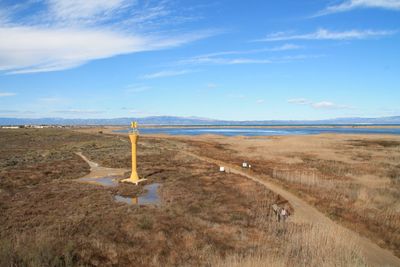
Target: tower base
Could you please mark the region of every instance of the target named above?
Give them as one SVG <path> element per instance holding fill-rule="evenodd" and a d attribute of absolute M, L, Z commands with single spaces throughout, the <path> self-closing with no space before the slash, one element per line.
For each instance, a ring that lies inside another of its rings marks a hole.
<path fill-rule="evenodd" d="M 147 179 L 136 179 L 126 178 L 128 179 L 124 179 L 119 182 L 123 182 L 130 183 L 137 185 L 142 182 L 147 181 Z"/>

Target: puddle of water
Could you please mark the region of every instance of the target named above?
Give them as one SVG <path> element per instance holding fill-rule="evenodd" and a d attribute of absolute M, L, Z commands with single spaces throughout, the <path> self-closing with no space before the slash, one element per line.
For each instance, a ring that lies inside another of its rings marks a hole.
<path fill-rule="evenodd" d="M 118 181 L 111 177 L 103 177 L 99 178 L 82 178 L 78 180 L 84 182 L 97 184 L 109 187 L 115 187 L 118 185 Z"/>
<path fill-rule="evenodd" d="M 115 201 L 125 203 L 131 205 L 156 205 L 160 204 L 160 199 L 158 193 L 158 189 L 161 185 L 158 183 L 155 183 L 144 186 L 145 191 L 147 192 L 143 195 L 138 197 L 126 197 L 118 195 L 114 196 Z"/>

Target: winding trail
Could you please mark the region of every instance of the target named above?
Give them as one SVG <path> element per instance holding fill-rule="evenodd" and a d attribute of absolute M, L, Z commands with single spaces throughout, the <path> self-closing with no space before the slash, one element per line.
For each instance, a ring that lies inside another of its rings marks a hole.
<path fill-rule="evenodd" d="M 329 226 L 338 227 L 342 230 L 348 233 L 349 237 L 353 237 L 358 243 L 367 262 L 371 266 L 387 266 L 400 267 L 400 259 L 396 257 L 393 253 L 380 247 L 367 238 L 361 236 L 357 233 L 342 226 L 333 221 L 314 207 L 285 189 L 278 185 L 265 179 L 267 177 L 255 174 L 255 173 L 249 170 L 244 170 L 238 167 L 223 161 L 214 159 L 207 157 L 198 155 L 194 153 L 186 151 L 182 151 L 182 153 L 208 163 L 223 166 L 232 173 L 240 175 L 252 180 L 264 186 L 270 190 L 280 195 L 287 200 L 288 200 L 296 212 L 290 218 L 291 221 L 299 223 L 305 223 L 320 224 L 329 227 Z M 106 176 L 110 177 L 117 176 L 121 176 L 129 170 L 123 169 L 102 167 L 98 164 L 88 159 L 81 153 L 75 153 L 78 155 L 90 165 L 90 173 L 81 178 L 101 178 Z"/>
<path fill-rule="evenodd" d="M 251 171 L 242 169 L 220 160 L 216 160 L 208 157 L 200 156 L 190 152 L 182 151 L 187 155 L 209 163 L 218 165 L 219 166 L 224 166 L 232 173 L 243 176 L 256 182 L 263 185 L 270 190 L 280 195 L 290 202 L 295 211 L 295 214 L 291 216 L 291 220 L 295 222 L 303 223 L 322 224 L 327 227 L 331 226 L 338 227 L 348 233 L 349 237 L 353 237 L 358 243 L 367 262 L 371 266 L 394 266 L 392 267 L 400 266 L 400 259 L 396 257 L 393 253 L 380 247 L 367 238 L 361 236 L 357 233 L 342 226 L 333 221 L 314 207 L 298 197 L 274 183 L 268 181 L 260 175 L 255 174 Z"/>
<path fill-rule="evenodd" d="M 91 161 L 80 152 L 76 153 L 76 154 L 82 158 L 90 167 L 90 173 L 78 179 L 87 179 L 91 178 L 94 179 L 106 177 L 123 176 L 128 170 L 129 169 L 117 168 L 109 168 L 100 166 L 99 164 L 92 161 Z M 95 183 L 97 182 L 93 181 L 91 182 Z"/>

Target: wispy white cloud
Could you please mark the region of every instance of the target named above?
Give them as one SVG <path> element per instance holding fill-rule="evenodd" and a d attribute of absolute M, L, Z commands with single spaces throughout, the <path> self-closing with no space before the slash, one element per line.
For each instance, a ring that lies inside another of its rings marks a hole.
<path fill-rule="evenodd" d="M 38 100 L 39 102 L 51 104 L 52 103 L 58 103 L 65 102 L 66 100 L 66 99 L 58 97 L 42 97 L 44 98 L 39 98 Z"/>
<path fill-rule="evenodd" d="M 214 63 L 221 64 L 233 65 L 242 64 L 269 64 L 273 62 L 269 59 L 262 59 L 244 58 L 227 59 L 223 59 L 222 58 L 218 59 L 215 59 Z"/>
<path fill-rule="evenodd" d="M 24 116 L 29 115 L 36 114 L 36 112 L 31 110 L 9 110 L 3 109 L 5 110 L 0 110 L 0 114 L 1 116 L 5 116 L 18 117 L 23 115 Z"/>
<path fill-rule="evenodd" d="M 143 79 L 153 79 L 160 78 L 177 76 L 184 75 L 189 73 L 198 72 L 194 70 L 164 70 L 158 72 L 147 74 L 142 76 Z"/>
<path fill-rule="evenodd" d="M 309 59 L 314 59 L 319 58 L 327 56 L 323 54 L 297 54 L 299 55 L 282 56 L 284 57 L 277 58 L 273 60 L 274 62 L 279 63 L 287 63 L 291 62 L 304 60 Z"/>
<path fill-rule="evenodd" d="M 334 13 L 350 11 L 351 10 L 359 8 L 376 8 L 392 10 L 400 10 L 400 0 L 346 0 L 340 4 L 329 6 L 325 9 L 317 13 L 314 17 L 319 16 L 321 16 Z"/>
<path fill-rule="evenodd" d="M 178 62 L 178 65 L 202 65 L 200 64 L 209 65 L 233 65 L 256 64 L 264 64 L 287 63 L 306 59 L 319 58 L 325 55 L 301 54 L 299 54 L 301 55 L 284 56 L 268 58 L 228 58 L 220 57 L 198 58 L 198 57 L 182 60 Z"/>
<path fill-rule="evenodd" d="M 0 97 L 4 97 L 15 96 L 16 94 L 17 93 L 7 92 L 0 92 Z"/>
<path fill-rule="evenodd" d="M 291 99 L 287 100 L 287 102 L 293 104 L 306 105 L 311 104 L 311 101 L 307 100 L 309 99 L 301 98 L 294 98 L 296 99 Z"/>
<path fill-rule="evenodd" d="M 152 26 L 152 27 L 161 24 L 177 23 L 178 24 L 185 21 L 184 17 L 177 16 L 173 16 L 173 21 L 166 19 L 171 14 L 173 9 L 168 6 L 171 1 L 165 1 L 155 2 L 154 1 L 155 5 L 150 5 L 150 0 L 147 4 L 141 7 L 137 5 L 135 6 L 138 7 L 134 9 L 130 17 L 122 23 L 129 25 L 138 25 L 147 27 Z M 134 2 L 138 3 L 138 1 L 130 1 Z"/>
<path fill-rule="evenodd" d="M 151 87 L 143 85 L 130 85 L 126 87 L 125 92 L 130 93 L 137 93 L 147 91 L 151 89 Z"/>
<path fill-rule="evenodd" d="M 14 27 L 4 28 L 0 28 L 0 38 L 2 41 L 0 44 L 0 70 L 5 70 L 14 73 L 24 73 L 50 71 L 65 69 L 81 65 L 91 60 L 109 57 L 119 54 L 128 53 L 141 50 L 141 48 L 147 41 L 141 38 L 132 38 L 116 33 L 98 30 L 66 29 L 44 29 L 28 27 Z"/>
<path fill-rule="evenodd" d="M 194 64 L 192 65 L 201 64 L 230 65 L 251 64 L 268 64 L 272 63 L 270 59 L 264 59 L 242 58 L 234 58 L 214 57 L 196 57 L 192 58 L 180 61 L 179 64 L 185 65 L 186 64 Z"/>
<path fill-rule="evenodd" d="M 124 114 L 128 113 L 129 116 L 141 117 L 148 116 L 157 116 L 161 115 L 161 113 L 152 111 L 152 112 L 145 111 L 127 107 L 123 107 L 120 109 L 124 111 Z"/>
<path fill-rule="evenodd" d="M 245 97 L 245 95 L 238 93 L 233 93 L 226 95 L 230 98 L 239 99 L 244 99 Z"/>
<path fill-rule="evenodd" d="M 262 104 L 265 103 L 265 100 L 263 99 L 260 99 L 256 100 L 257 105 L 258 104 Z"/>
<path fill-rule="evenodd" d="M 205 57 L 206 58 L 220 56 L 233 55 L 237 55 L 254 54 L 266 52 L 273 52 L 282 51 L 293 50 L 302 48 L 301 46 L 293 44 L 288 43 L 282 45 L 257 49 L 245 50 L 237 50 L 225 51 L 210 53 L 202 55 L 197 56 L 195 57 L 201 58 Z"/>
<path fill-rule="evenodd" d="M 165 37 L 159 36 L 147 37 L 123 34 L 113 31 L 101 29 L 50 29 L 27 27 L 2 27 L 0 31 L 0 70 L 7 71 L 10 73 L 28 73 L 60 70 L 72 68 L 86 63 L 93 60 L 111 57 L 124 54 L 147 51 L 164 49 L 174 47 L 203 38 L 213 33 L 205 32 L 174 37 Z"/>
<path fill-rule="evenodd" d="M 213 83 L 209 83 L 205 86 L 207 86 L 207 88 L 214 89 L 212 88 L 216 88 L 219 86 L 217 84 Z"/>
<path fill-rule="evenodd" d="M 328 101 L 320 101 L 322 102 L 318 102 L 312 103 L 312 107 L 316 109 L 352 109 L 352 107 L 346 105 L 342 105 L 338 104 Z"/>
<path fill-rule="evenodd" d="M 215 35 L 221 32 L 217 30 L 205 30 L 193 31 L 189 33 L 165 29 L 154 31 L 148 31 L 142 24 L 149 23 L 154 19 L 171 14 L 160 10 L 167 10 L 166 3 L 169 1 L 161 1 L 155 6 L 131 0 L 47 0 L 42 2 L 34 1 L 27 1 L 25 6 L 42 4 L 41 8 L 28 9 L 34 12 L 38 9 L 37 14 L 32 15 L 25 15 L 32 12 L 21 12 L 25 14 L 13 20 L 12 14 L 0 14 L 0 18 L 7 17 L 7 23 L 0 23 L 0 71 L 13 74 L 55 71 L 73 68 L 94 60 L 132 53 L 165 49 L 176 47 L 201 39 Z M 12 6 L 12 10 L 19 13 L 19 7 Z M 130 21 L 140 14 L 141 19 L 136 21 Z M 151 17 L 142 17 L 148 13 Z"/>
<path fill-rule="evenodd" d="M 264 42 L 280 41 L 295 40 L 342 40 L 363 39 L 381 37 L 395 34 L 397 31 L 387 30 L 358 30 L 336 31 L 332 31 L 325 29 L 321 28 L 316 31 L 311 33 L 299 34 L 293 34 L 282 32 L 275 33 L 268 35 L 264 38 L 255 41 Z"/>
<path fill-rule="evenodd" d="M 311 107 L 315 109 L 326 109 L 330 110 L 349 109 L 353 109 L 353 107 L 345 105 L 336 104 L 336 103 L 330 101 L 326 101 L 314 102 L 309 100 L 305 98 L 297 98 L 295 99 L 289 99 L 287 102 L 291 104 L 304 105 L 310 106 Z"/>
<path fill-rule="evenodd" d="M 273 47 L 257 49 L 247 50 L 238 50 L 224 51 L 205 54 L 196 56 L 186 59 L 179 61 L 178 64 L 205 64 L 228 65 L 251 64 L 269 64 L 273 62 L 269 59 L 264 58 L 236 57 L 232 57 L 230 56 L 246 55 L 262 53 L 267 52 L 273 52 L 293 50 L 303 48 L 297 45 L 291 44 L 284 44 L 282 45 Z"/>
<path fill-rule="evenodd" d="M 285 51 L 299 49 L 303 47 L 298 45 L 292 44 L 283 44 L 283 45 L 270 48 L 269 51 Z"/>
<path fill-rule="evenodd" d="M 61 20 L 78 20 L 90 18 L 91 19 L 98 16 L 105 17 L 109 16 L 118 11 L 129 6 L 134 4 L 137 1 L 119 0 L 87 0 L 83 1 L 79 0 L 47 0 L 48 5 L 51 12 L 57 18 Z"/>
<path fill-rule="evenodd" d="M 52 112 L 54 113 L 58 113 L 68 115 L 92 115 L 101 114 L 105 112 L 103 111 L 96 110 L 84 109 L 68 109 L 64 110 L 56 110 Z"/>

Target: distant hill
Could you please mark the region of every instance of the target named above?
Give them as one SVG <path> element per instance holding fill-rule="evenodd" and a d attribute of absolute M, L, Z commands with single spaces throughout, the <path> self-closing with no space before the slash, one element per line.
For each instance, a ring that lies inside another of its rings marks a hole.
<path fill-rule="evenodd" d="M 136 118 L 124 118 L 102 119 L 76 119 L 54 118 L 40 118 L 36 119 L 22 118 L 0 118 L 0 125 L 129 125 L 131 121 L 136 121 L 142 125 L 227 125 L 240 125 L 244 126 L 255 125 L 253 126 L 262 125 L 344 125 L 371 124 L 400 125 L 400 116 L 373 118 L 341 118 L 322 120 L 268 120 L 246 121 L 238 121 L 218 120 L 194 117 L 159 116 L 150 116 L 152 117 Z"/>

